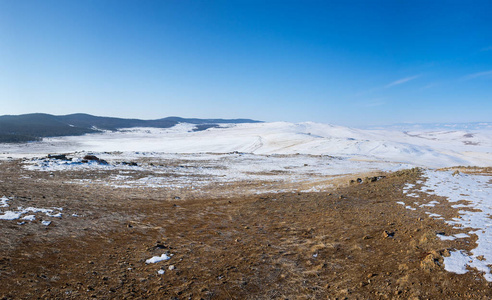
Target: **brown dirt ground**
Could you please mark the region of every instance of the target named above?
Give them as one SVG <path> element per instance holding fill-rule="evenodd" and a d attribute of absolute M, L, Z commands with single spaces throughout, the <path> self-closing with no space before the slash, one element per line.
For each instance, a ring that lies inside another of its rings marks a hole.
<path fill-rule="evenodd" d="M 406 197 L 401 190 L 406 183 L 415 183 L 420 176 L 418 171 L 397 172 L 373 183 L 343 185 L 329 192 L 307 193 L 286 193 L 224 197 L 219 196 L 202 198 L 180 194 L 181 199 L 173 199 L 166 190 L 154 189 L 116 189 L 108 187 L 64 183 L 68 180 L 63 173 L 30 172 L 22 169 L 18 160 L 0 163 L 0 194 L 13 198 L 11 206 L 64 207 L 64 216 L 48 226 L 40 225 L 41 214 L 31 223 L 18 226 L 18 220 L 0 222 L 0 299 L 311 299 L 491 299 L 492 285 L 475 271 L 460 276 L 443 270 L 442 257 L 451 249 L 473 249 L 474 237 L 452 241 L 442 241 L 436 237 L 436 232 L 459 233 L 441 221 L 430 218 L 421 210 L 410 211 L 395 202 L 412 203 L 416 199 Z M 426 202 L 436 200 L 441 203 L 433 209 L 447 218 L 458 214 L 441 198 L 427 195 Z M 147 265 L 144 260 L 164 253 L 173 254 L 170 260 Z M 162 276 L 156 272 L 161 269 L 166 270 Z"/>

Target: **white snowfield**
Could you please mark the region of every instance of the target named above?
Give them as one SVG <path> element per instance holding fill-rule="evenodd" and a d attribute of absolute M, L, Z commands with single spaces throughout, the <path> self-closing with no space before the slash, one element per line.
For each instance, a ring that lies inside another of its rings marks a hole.
<path fill-rule="evenodd" d="M 134 152 L 193 153 L 228 153 L 233 151 L 263 155 L 270 154 L 297 154 L 328 155 L 353 159 L 401 163 L 429 167 L 441 167 L 463 165 L 492 166 L 492 131 L 469 132 L 463 131 L 408 132 L 383 130 L 364 130 L 311 122 L 301 123 L 273 122 L 275 123 L 226 124 L 219 128 L 213 128 L 203 131 L 193 132 L 194 124 L 180 124 L 168 129 L 138 128 L 73 137 L 49 138 L 41 142 L 18 145 L 1 145 L 0 152 L 8 153 L 2 157 L 18 154 L 31 154 L 64 153 L 78 151 L 109 152 L 113 151 Z"/>

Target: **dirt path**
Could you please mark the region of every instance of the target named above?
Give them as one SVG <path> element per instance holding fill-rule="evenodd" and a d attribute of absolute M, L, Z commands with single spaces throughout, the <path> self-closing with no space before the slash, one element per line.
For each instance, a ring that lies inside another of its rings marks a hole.
<path fill-rule="evenodd" d="M 469 249 L 474 243 L 472 238 L 453 241 L 442 241 L 436 237 L 436 232 L 454 232 L 443 221 L 430 218 L 423 211 L 406 209 L 396 201 L 412 201 L 401 191 L 406 183 L 414 183 L 420 178 L 417 172 L 401 172 L 371 183 L 352 185 L 335 189 L 329 193 L 282 193 L 256 196 L 198 199 L 189 198 L 170 200 L 165 191 L 98 188 L 65 183 L 62 176 L 20 171 L 14 163 L 3 163 L 0 178 L 0 192 L 9 197 L 12 206 L 63 207 L 63 218 L 50 218 L 53 222 L 47 226 L 41 224 L 42 215 L 38 213 L 35 220 L 19 226 L 19 220 L 0 220 L 0 299 L 126 299 L 393 299 L 486 299 L 492 297 L 491 285 L 475 272 L 459 275 L 443 271 L 442 258 L 451 247 Z M 147 264 L 146 259 L 164 254 L 170 255 L 170 260 Z M 442 215 L 455 213 L 452 207 L 441 205 Z M 426 201 L 443 200 L 428 196 Z M 28 174 L 29 180 L 20 179 Z"/>

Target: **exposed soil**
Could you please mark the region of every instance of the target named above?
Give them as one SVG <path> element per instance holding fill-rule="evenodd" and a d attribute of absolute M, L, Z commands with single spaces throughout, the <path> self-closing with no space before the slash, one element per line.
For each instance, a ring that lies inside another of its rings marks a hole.
<path fill-rule="evenodd" d="M 401 191 L 406 183 L 415 183 L 421 174 L 416 170 L 394 173 L 374 182 L 341 186 L 329 192 L 305 193 L 285 193 L 224 197 L 218 190 L 215 197 L 198 197 L 196 193 L 171 195 L 164 189 L 125 189 L 69 183 L 69 174 L 25 171 L 17 160 L 0 164 L 0 194 L 12 198 L 10 206 L 63 207 L 63 218 L 53 218 L 49 227 L 41 224 L 41 213 L 33 221 L 19 226 L 19 220 L 0 221 L 0 299 L 309 299 L 488 299 L 492 297 L 492 285 L 476 272 L 459 275 L 444 271 L 442 260 L 451 248 L 470 249 L 474 247 L 474 237 L 443 242 L 435 236 L 437 232 L 459 233 L 440 220 L 433 219 L 420 210 L 411 211 L 395 202 L 414 202 Z M 435 211 L 447 218 L 458 214 L 441 197 L 427 196 L 426 201 L 439 201 Z M 147 265 L 145 260 L 165 253 L 172 256 L 169 260 Z M 88 177 L 102 175 L 85 173 L 77 175 Z"/>

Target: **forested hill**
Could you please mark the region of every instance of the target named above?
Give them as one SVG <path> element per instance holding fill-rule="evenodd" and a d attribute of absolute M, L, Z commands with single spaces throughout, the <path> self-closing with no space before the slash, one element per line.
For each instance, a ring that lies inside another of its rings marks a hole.
<path fill-rule="evenodd" d="M 103 130 L 115 130 L 124 128 L 141 127 L 168 128 L 180 123 L 186 123 L 197 124 L 198 128 L 204 129 L 227 123 L 255 123 L 260 121 L 245 119 L 203 119 L 191 118 L 169 117 L 153 120 L 130 119 L 109 117 L 102 117 L 85 114 L 75 114 L 59 116 L 39 113 L 34 114 L 14 115 L 8 115 L 0 116 L 0 143 L 5 143 L 35 141 L 47 137 L 65 136 L 82 135 L 88 133 L 94 133 Z"/>

